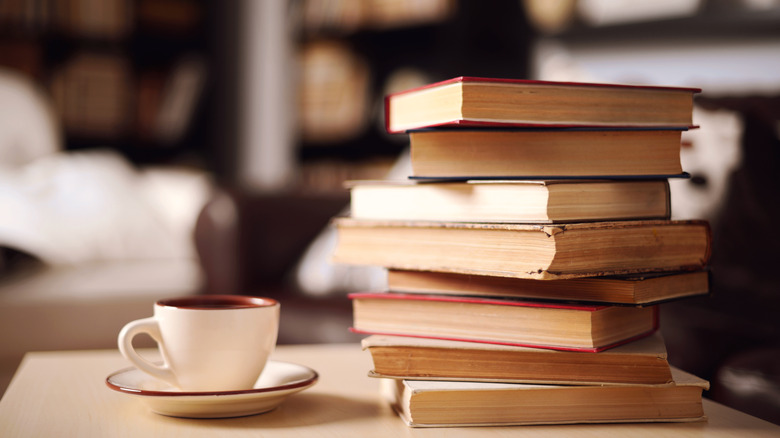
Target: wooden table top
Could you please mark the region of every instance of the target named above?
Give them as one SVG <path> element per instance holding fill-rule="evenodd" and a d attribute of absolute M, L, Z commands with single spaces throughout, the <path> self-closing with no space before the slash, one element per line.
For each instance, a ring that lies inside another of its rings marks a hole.
<path fill-rule="evenodd" d="M 105 383 L 106 376 L 130 365 L 117 351 L 73 351 L 28 353 L 0 403 L 0 437 L 58 436 L 91 437 L 137 437 L 142 436 L 223 437 L 352 437 L 406 436 L 447 437 L 526 436 L 530 437 L 585 436 L 601 437 L 610 436 L 654 437 L 665 436 L 688 437 L 780 437 L 780 427 L 708 400 L 703 401 L 708 421 L 690 423 L 615 424 L 417 429 L 407 427 L 381 398 L 378 380 L 367 377 L 371 364 L 370 354 L 361 351 L 359 344 L 321 344 L 313 345 L 279 346 L 271 359 L 304 365 L 317 371 L 320 379 L 315 386 L 286 398 L 274 411 L 246 417 L 222 419 L 184 419 L 154 414 L 142 400 L 109 389 Z"/>

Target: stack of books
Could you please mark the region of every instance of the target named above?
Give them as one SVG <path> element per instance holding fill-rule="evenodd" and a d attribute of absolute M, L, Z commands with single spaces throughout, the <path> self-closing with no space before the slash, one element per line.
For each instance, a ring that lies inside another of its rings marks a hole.
<path fill-rule="evenodd" d="M 410 134 L 412 170 L 409 181 L 358 181 L 351 184 L 351 213 L 334 220 L 339 236 L 334 260 L 343 263 L 377 265 L 388 269 L 387 291 L 352 294 L 354 331 L 368 335 L 362 342 L 374 361 L 371 375 L 383 379 L 383 392 L 409 426 L 447 426 L 615 422 L 693 421 L 704 418 L 701 397 L 709 382 L 670 366 L 658 324 L 659 302 L 709 293 L 708 271 L 711 239 L 707 221 L 671 221 L 668 178 L 685 176 L 680 161 L 680 133 L 692 127 L 693 96 L 698 89 L 510 80 L 461 77 L 386 97 L 387 131 Z"/>

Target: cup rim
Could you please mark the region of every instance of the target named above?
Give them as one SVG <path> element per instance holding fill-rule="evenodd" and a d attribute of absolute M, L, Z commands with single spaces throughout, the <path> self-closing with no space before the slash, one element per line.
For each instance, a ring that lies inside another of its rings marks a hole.
<path fill-rule="evenodd" d="M 169 298 L 158 300 L 155 304 L 161 307 L 168 307 L 182 309 L 207 310 L 219 310 L 246 309 L 270 307 L 277 305 L 278 301 L 272 298 L 238 295 L 227 295 L 214 294 L 212 295 L 197 295 Z"/>

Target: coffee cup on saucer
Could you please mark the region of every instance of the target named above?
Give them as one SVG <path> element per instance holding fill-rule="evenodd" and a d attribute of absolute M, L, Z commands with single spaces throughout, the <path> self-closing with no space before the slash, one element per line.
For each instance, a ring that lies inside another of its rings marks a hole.
<path fill-rule="evenodd" d="M 123 356 L 140 370 L 183 391 L 227 391 L 251 389 L 264 369 L 269 356 L 275 347 L 278 333 L 280 306 L 276 299 L 233 295 L 194 295 L 186 297 L 158 300 L 154 306 L 154 316 L 130 322 L 123 327 L 118 336 L 118 347 Z M 163 365 L 154 364 L 137 353 L 132 344 L 133 337 L 144 332 L 157 342 L 163 360 Z"/>

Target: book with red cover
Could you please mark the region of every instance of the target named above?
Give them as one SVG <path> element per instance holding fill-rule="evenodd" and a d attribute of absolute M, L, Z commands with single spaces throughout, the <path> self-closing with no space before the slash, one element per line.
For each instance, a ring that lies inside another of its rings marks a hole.
<path fill-rule="evenodd" d="M 594 127 L 665 127 L 669 128 L 692 127 L 693 95 L 702 91 L 696 88 L 564 82 L 472 77 L 463 76 L 388 95 L 385 99 L 385 118 L 387 132 L 399 133 L 414 129 L 444 126 L 503 127 L 519 126 Z"/>
<path fill-rule="evenodd" d="M 493 298 L 411 294 L 382 292 L 349 294 L 353 304 L 353 326 L 351 330 L 356 333 L 389 335 L 488 343 L 571 351 L 594 352 L 602 351 L 651 334 L 658 328 L 657 306 L 638 307 L 549 303 Z"/>

